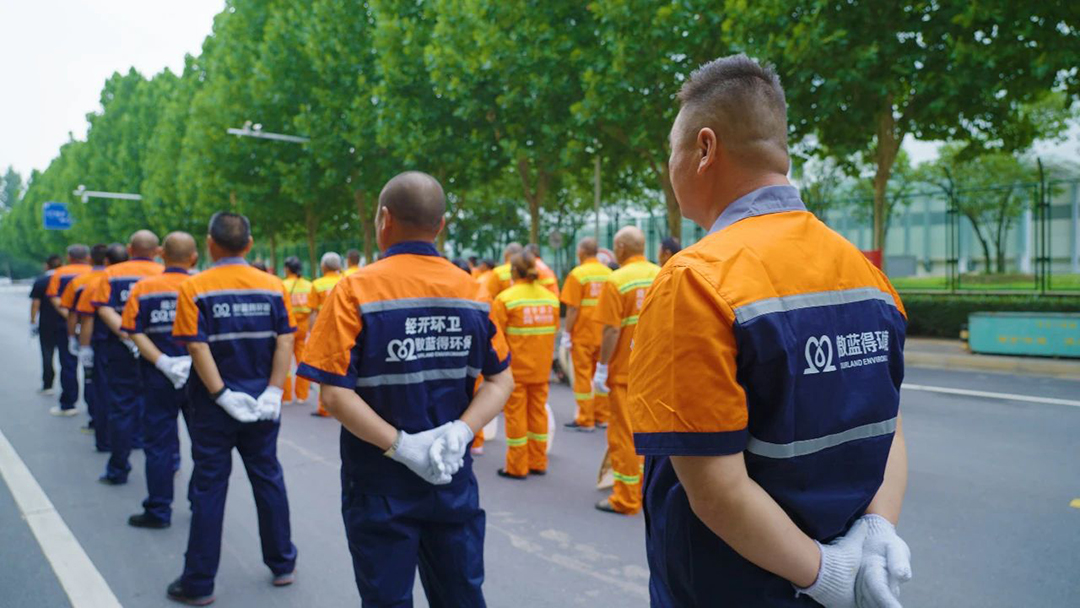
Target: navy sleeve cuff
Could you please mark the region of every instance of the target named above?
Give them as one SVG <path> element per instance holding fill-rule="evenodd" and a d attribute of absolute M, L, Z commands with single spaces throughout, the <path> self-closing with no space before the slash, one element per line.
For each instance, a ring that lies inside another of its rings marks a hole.
<path fill-rule="evenodd" d="M 634 433 L 634 442 L 637 454 L 644 456 L 718 456 L 736 454 L 745 450 L 748 439 L 748 431 L 744 429 L 738 431 L 718 432 L 680 432 Z"/>
<path fill-rule="evenodd" d="M 177 342 L 189 343 L 192 342 L 207 342 L 206 337 L 201 335 L 177 335 L 173 334 L 173 340 Z"/>
<path fill-rule="evenodd" d="M 502 361 L 498 361 L 494 364 L 486 365 L 481 371 L 482 375 L 486 377 L 490 377 L 503 372 L 510 366 L 511 356 L 508 352 L 507 357 Z"/>
<path fill-rule="evenodd" d="M 320 384 L 328 384 L 342 388 L 355 389 L 356 385 L 356 379 L 322 370 L 309 365 L 305 363 L 301 363 L 298 367 L 296 373 L 299 376 Z"/>

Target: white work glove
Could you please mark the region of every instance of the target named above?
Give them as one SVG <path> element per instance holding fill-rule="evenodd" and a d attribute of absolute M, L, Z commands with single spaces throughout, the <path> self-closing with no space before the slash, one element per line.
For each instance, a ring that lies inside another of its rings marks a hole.
<path fill-rule="evenodd" d="M 807 595 L 827 608 L 856 608 L 855 589 L 856 579 L 863 559 L 864 545 L 867 535 L 867 524 L 859 519 L 844 536 L 836 539 L 828 545 L 817 543 L 821 554 L 821 564 L 816 581 L 809 588 L 796 588 L 796 595 L 803 594 Z"/>
<path fill-rule="evenodd" d="M 140 356 L 140 352 L 136 344 L 130 339 L 124 337 L 121 341 L 128 349 L 131 353 L 133 357 L 137 358 Z"/>
<path fill-rule="evenodd" d="M 92 368 L 94 365 L 94 352 L 91 346 L 88 345 L 79 347 L 77 356 L 80 364 L 85 368 Z"/>
<path fill-rule="evenodd" d="M 79 353 L 80 345 L 78 338 L 74 336 L 69 336 L 67 346 L 69 354 L 77 357 Z"/>
<path fill-rule="evenodd" d="M 226 388 L 224 392 L 216 398 L 216 403 L 226 411 L 233 418 L 243 423 L 254 422 L 259 420 L 258 404 L 255 398 L 245 393 L 231 390 Z"/>
<path fill-rule="evenodd" d="M 560 348 L 568 351 L 572 349 L 572 341 L 569 332 L 563 331 L 560 344 Z"/>
<path fill-rule="evenodd" d="M 40 327 L 38 322 L 31 322 L 29 330 L 31 338 L 40 336 Z"/>
<path fill-rule="evenodd" d="M 275 421 L 279 419 L 281 410 L 283 394 L 283 389 L 272 385 L 266 388 L 257 400 L 259 415 L 260 420 L 271 420 Z"/>
<path fill-rule="evenodd" d="M 902 608 L 899 599 L 900 584 L 910 581 L 912 576 L 910 547 L 896 534 L 895 526 L 886 519 L 878 515 L 870 514 L 859 519 L 865 523 L 868 531 L 864 547 L 864 553 L 855 588 L 856 605 L 860 608 Z"/>
<path fill-rule="evenodd" d="M 607 395 L 610 391 L 607 384 L 608 376 L 608 365 L 600 363 L 598 363 L 593 377 L 593 386 L 595 392 L 601 395 Z"/>
<path fill-rule="evenodd" d="M 432 461 L 439 472 L 451 476 L 457 473 L 463 465 L 465 453 L 473 438 L 474 434 L 470 427 L 461 420 L 453 421 L 446 432 L 435 440 L 430 449 L 430 453 Z"/>
<path fill-rule="evenodd" d="M 190 356 L 182 356 L 172 357 L 162 354 L 158 358 L 154 363 L 155 367 L 172 383 L 175 389 L 181 389 L 187 381 L 189 377 L 192 364 L 192 360 Z"/>
<path fill-rule="evenodd" d="M 453 423 L 447 423 L 439 427 L 415 434 L 410 434 L 400 430 L 394 444 L 385 454 L 391 459 L 404 465 L 421 478 L 434 485 L 444 485 L 450 483 L 452 476 L 439 471 L 431 459 L 431 448 L 436 439 L 446 432 Z"/>

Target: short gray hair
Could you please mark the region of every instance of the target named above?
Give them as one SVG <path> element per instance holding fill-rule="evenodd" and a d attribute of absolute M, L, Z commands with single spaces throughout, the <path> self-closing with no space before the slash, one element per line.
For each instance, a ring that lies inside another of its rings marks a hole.
<path fill-rule="evenodd" d="M 341 256 L 335 252 L 325 252 L 321 259 L 321 266 L 333 271 L 339 271 L 342 267 L 342 263 Z"/>
<path fill-rule="evenodd" d="M 785 95 L 778 75 L 772 66 L 761 64 L 742 53 L 712 60 L 694 71 L 683 85 L 678 95 L 683 110 L 689 114 L 689 125 L 696 130 L 707 127 L 714 130 L 724 147 L 749 164 L 766 165 L 771 169 L 786 173 L 789 162 L 787 150 L 787 109 Z"/>
<path fill-rule="evenodd" d="M 90 248 L 84 244 L 73 244 L 68 247 L 66 251 L 68 258 L 72 260 L 84 260 L 90 257 Z"/>

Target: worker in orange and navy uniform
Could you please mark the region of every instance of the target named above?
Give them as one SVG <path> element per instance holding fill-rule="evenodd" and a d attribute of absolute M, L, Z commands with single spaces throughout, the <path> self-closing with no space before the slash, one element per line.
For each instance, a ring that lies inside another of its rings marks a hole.
<path fill-rule="evenodd" d="M 183 574 L 166 589 L 170 599 L 199 606 L 211 603 L 220 556 L 223 518 L 234 447 L 239 453 L 250 481 L 256 504 L 263 561 L 272 573 L 271 584 L 278 587 L 294 583 L 297 551 L 291 540 L 288 500 L 277 449 L 284 381 L 289 368 L 295 325 L 284 286 L 278 277 L 253 268 L 243 259 L 252 247 L 250 224 L 245 216 L 221 211 L 211 218 L 206 244 L 214 265 L 180 284 L 172 338 L 185 343 L 196 373 L 189 380 L 190 417 L 188 421 L 194 467 L 189 489 L 192 516 Z"/>
<path fill-rule="evenodd" d="M 174 487 L 174 474 L 179 466 L 178 414 L 186 409 L 187 395 L 185 388 L 191 367 L 191 359 L 183 345 L 173 340 L 172 334 L 177 305 L 179 285 L 188 279 L 198 257 L 195 240 L 189 233 L 173 232 L 166 236 L 161 253 L 166 266 L 163 273 L 142 279 L 133 285 L 123 311 L 122 328 L 136 345 L 141 355 L 140 364 L 144 390 L 143 436 L 147 497 L 142 504 L 143 512 L 130 516 L 127 523 L 134 527 L 160 529 L 170 527 Z"/>
<path fill-rule="evenodd" d="M 98 407 L 95 397 L 93 352 L 79 346 L 79 333 L 85 329 L 88 333 L 92 331 L 92 321 L 85 324 L 81 322 L 89 318 L 77 312 L 76 308 L 79 298 L 85 291 L 86 285 L 98 278 L 104 271 L 108 246 L 104 244 L 96 244 L 90 248 L 92 271 L 74 277 L 61 292 L 60 305 L 67 313 L 66 327 L 67 345 L 74 348 L 80 363 L 84 367 L 83 382 L 83 399 L 86 404 L 89 421 L 86 427 L 79 429 L 93 434 L 98 425 Z M 107 422 L 102 422 L 105 431 L 99 435 L 107 435 Z M 97 451 L 108 451 L 102 450 L 99 442 Z"/>
<path fill-rule="evenodd" d="M 572 270 L 564 282 L 561 301 L 568 307 L 562 337 L 562 347 L 570 351 L 573 365 L 573 389 L 577 407 L 577 416 L 566 427 L 590 433 L 597 427 L 606 428 L 609 415 L 608 396 L 595 393 L 592 380 L 599 358 L 603 327 L 596 320 L 597 305 L 604 286 L 613 272 L 596 258 L 598 250 L 595 238 L 587 237 L 579 242 L 577 250 L 579 265 Z"/>
<path fill-rule="evenodd" d="M 311 310 L 310 317 L 310 324 L 312 328 L 323 304 L 327 301 L 332 290 L 343 277 L 341 273 L 341 258 L 336 252 L 327 252 L 322 257 L 320 265 L 322 276 L 312 281 L 312 289 L 309 301 Z M 316 408 L 310 415 L 318 417 L 329 417 L 329 413 L 325 408 L 321 393 L 318 399 Z"/>
<path fill-rule="evenodd" d="M 360 252 L 356 249 L 349 249 L 346 253 L 346 260 L 347 266 L 342 273 L 342 276 L 348 276 L 358 271 L 362 265 L 360 265 L 361 257 Z"/>
<path fill-rule="evenodd" d="M 482 606 L 484 520 L 468 447 L 475 433 L 499 413 L 514 384 L 505 339 L 490 318 L 490 308 L 480 295 L 476 282 L 439 255 L 434 242 L 445 223 L 445 197 L 439 183 L 429 175 L 411 171 L 393 178 L 381 191 L 375 225 L 382 258 L 343 280 L 331 293 L 313 329 L 300 373 L 321 384 L 329 411 L 342 423 L 341 441 L 343 517 L 358 590 L 364 606 L 411 606 L 416 567 L 431 606 Z M 478 374 L 486 379 L 474 393 Z"/>
<path fill-rule="evenodd" d="M 534 257 L 539 277 L 537 283 L 550 291 L 558 298 L 560 294 L 559 286 L 557 277 L 555 273 L 543 260 L 540 255 L 540 249 L 538 245 L 530 243 L 524 249 L 531 253 Z"/>
<path fill-rule="evenodd" d="M 67 264 L 56 269 L 50 277 L 44 294 L 50 306 L 67 321 L 68 311 L 61 306 L 60 298 L 68 283 L 77 276 L 91 272 L 89 249 L 86 245 L 76 244 L 67 247 Z M 57 416 L 73 416 L 77 414 L 76 405 L 79 396 L 77 346 L 73 349 L 69 342 L 69 347 L 59 349 L 61 393 L 59 397 L 59 405 L 50 409 L 50 414 Z"/>
<path fill-rule="evenodd" d="M 604 284 L 597 307 L 595 319 L 603 328 L 599 359 L 593 379 L 594 389 L 599 394 L 608 394 L 611 411 L 611 420 L 607 432 L 608 446 L 614 479 L 613 494 L 607 499 L 601 500 L 596 506 L 598 510 L 626 514 L 635 514 L 641 509 L 641 476 L 643 459 L 635 453 L 627 396 L 629 364 L 635 328 L 647 291 L 661 268 L 644 258 L 645 234 L 637 227 L 625 227 L 616 234 L 614 242 L 614 253 L 621 267 L 612 273 Z"/>
<path fill-rule="evenodd" d="M 500 293 L 512 285 L 512 274 L 509 261 L 511 257 L 523 251 L 523 247 L 518 243 L 512 242 L 507 245 L 504 251 L 504 263 L 493 268 L 492 272 L 487 278 L 484 283 L 485 288 L 490 297 L 494 298 Z"/>
<path fill-rule="evenodd" d="M 640 316 L 631 363 L 630 398 L 637 450 L 646 456 L 645 503 L 652 606 L 684 606 L 721 603 L 738 606 L 899 606 L 896 591 L 911 576 L 910 551 L 895 531 L 906 485 L 906 456 L 899 413 L 906 320 L 903 305 L 887 279 L 854 246 L 809 213 L 788 178 L 786 102 L 777 74 L 741 54 L 713 61 L 692 74 L 679 95 L 682 105 L 671 132 L 671 181 L 681 212 L 710 234 L 671 259 L 655 281 Z"/>
<path fill-rule="evenodd" d="M 309 300 L 313 289 L 313 284 L 302 276 L 302 264 L 298 257 L 290 256 L 284 262 L 286 276 L 283 283 L 290 298 L 290 302 L 297 328 L 294 336 L 293 355 L 298 366 L 302 358 L 309 329 L 309 320 L 312 310 Z M 297 377 L 295 383 L 295 391 L 296 399 L 301 402 L 306 402 L 309 396 L 310 382 L 305 378 Z M 293 380 L 291 372 L 286 378 L 284 389 L 283 402 L 288 403 L 293 401 Z"/>
<path fill-rule="evenodd" d="M 57 309 L 52 306 L 45 295 L 48 284 L 54 271 L 61 266 L 62 261 L 60 256 L 54 254 L 45 259 L 45 273 L 34 279 L 29 296 L 31 300 L 30 319 L 30 335 L 38 339 L 42 358 L 42 386 L 38 394 L 54 395 L 53 385 L 55 378 L 54 355 L 56 350 L 67 347 L 64 330 L 64 320 Z"/>
<path fill-rule="evenodd" d="M 544 475 L 547 469 L 548 418 L 546 406 L 549 389 L 549 379 L 559 323 L 559 300 L 540 284 L 536 258 L 527 250 L 511 257 L 511 266 L 514 285 L 497 296 L 492 305 L 492 316 L 500 330 L 506 335 L 512 358 L 512 368 L 515 381 L 514 389 L 504 411 L 507 452 L 505 467 L 497 472 L 500 476 L 516 479 L 525 479 L 529 474 Z"/>

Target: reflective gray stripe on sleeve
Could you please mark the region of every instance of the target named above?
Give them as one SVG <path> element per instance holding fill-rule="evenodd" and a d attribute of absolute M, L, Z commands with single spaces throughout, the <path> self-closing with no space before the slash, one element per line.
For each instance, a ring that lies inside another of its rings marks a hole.
<path fill-rule="evenodd" d="M 815 453 L 853 441 L 887 435 L 896 431 L 897 418 L 892 419 L 860 426 L 838 433 L 808 440 L 804 440 L 783 444 L 772 443 L 763 441 L 751 436 L 748 441 L 746 451 L 761 457 L 776 459 L 785 459 L 803 456 Z"/>
<path fill-rule="evenodd" d="M 238 332 L 226 333 L 211 335 L 207 337 L 207 342 L 213 342 L 229 340 L 250 339 L 259 339 L 264 338 L 277 337 L 278 333 L 273 330 L 266 330 L 268 331 Z"/>
<path fill-rule="evenodd" d="M 240 295 L 263 295 L 282 298 L 284 297 L 283 291 L 264 289 L 224 289 L 222 290 L 215 290 L 198 293 L 195 297 L 195 301 L 203 298 L 217 296 Z"/>
<path fill-rule="evenodd" d="M 360 314 L 405 309 L 432 308 L 464 308 L 477 310 L 487 313 L 490 309 L 490 303 L 460 298 L 444 298 L 432 297 L 430 298 L 408 298 L 389 300 L 384 300 L 365 303 L 360 305 Z"/>
<path fill-rule="evenodd" d="M 384 386 L 417 384 L 432 380 L 456 380 L 468 377 L 474 378 L 480 375 L 481 369 L 470 367 L 462 367 L 458 368 L 432 369 L 408 373 L 392 374 L 384 374 L 358 378 L 356 383 L 356 387 L 379 387 Z"/>
<path fill-rule="evenodd" d="M 176 299 L 178 296 L 178 292 L 172 291 L 163 291 L 157 292 L 141 294 L 138 299 L 139 303 L 145 300 L 150 300 L 166 298 L 171 298 Z"/>
<path fill-rule="evenodd" d="M 776 297 L 761 300 L 739 307 L 734 310 L 737 322 L 744 323 L 763 315 L 806 308 L 839 305 L 874 300 L 879 300 L 895 307 L 896 305 L 892 295 L 873 287 L 844 290 L 819 292 Z"/>
<path fill-rule="evenodd" d="M 149 334 L 156 334 L 167 333 L 171 334 L 173 330 L 172 326 L 171 325 L 167 326 L 156 326 L 145 329 L 142 333 Z"/>

